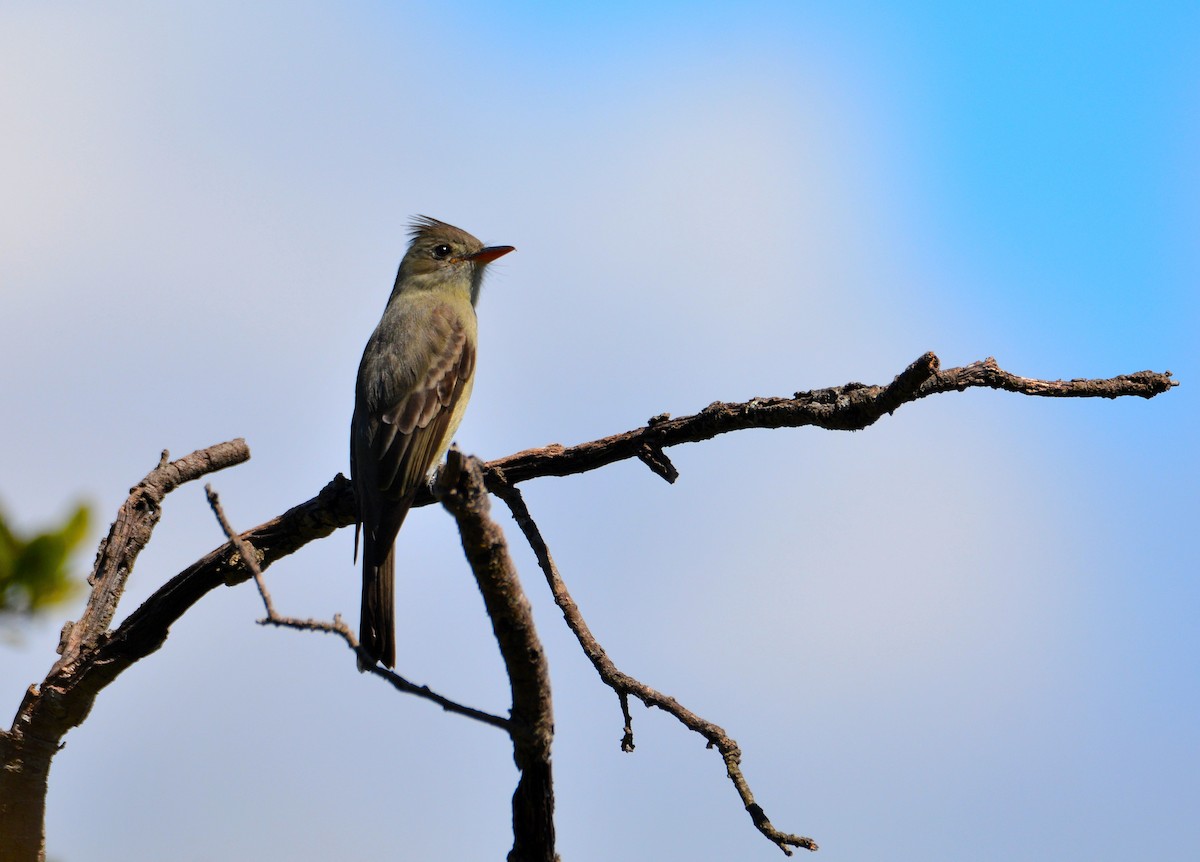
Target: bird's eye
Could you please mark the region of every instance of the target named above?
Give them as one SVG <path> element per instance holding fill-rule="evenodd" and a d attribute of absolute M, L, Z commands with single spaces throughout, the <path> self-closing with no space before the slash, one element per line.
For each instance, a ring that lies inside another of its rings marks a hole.
<path fill-rule="evenodd" d="M 447 244 L 443 243 L 433 247 L 432 254 L 435 259 L 444 260 L 450 256 L 451 252 L 451 247 Z"/>

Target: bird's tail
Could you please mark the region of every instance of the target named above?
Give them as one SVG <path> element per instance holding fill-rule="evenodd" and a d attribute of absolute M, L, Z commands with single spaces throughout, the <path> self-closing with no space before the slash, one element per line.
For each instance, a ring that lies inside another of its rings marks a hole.
<path fill-rule="evenodd" d="M 386 555 L 380 561 L 368 531 L 363 556 L 363 584 L 360 623 L 360 641 L 363 648 L 371 658 L 391 669 L 395 664 L 394 550 L 390 543 Z M 360 670 L 365 669 L 360 656 Z"/>

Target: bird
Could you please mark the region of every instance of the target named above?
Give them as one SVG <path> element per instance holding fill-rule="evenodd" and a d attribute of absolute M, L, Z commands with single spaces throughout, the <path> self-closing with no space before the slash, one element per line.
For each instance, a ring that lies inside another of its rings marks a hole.
<path fill-rule="evenodd" d="M 352 484 L 357 511 L 355 554 L 362 538 L 362 591 L 359 668 L 366 671 L 363 654 L 390 669 L 395 665 L 394 542 L 415 497 L 445 453 L 463 417 L 472 389 L 476 363 L 477 323 L 475 309 L 487 264 L 516 249 L 511 246 L 487 246 L 462 229 L 427 216 L 419 216 L 411 223 L 410 244 L 401 261 L 393 287 L 381 319 L 366 344 L 358 370 L 350 442 Z"/>

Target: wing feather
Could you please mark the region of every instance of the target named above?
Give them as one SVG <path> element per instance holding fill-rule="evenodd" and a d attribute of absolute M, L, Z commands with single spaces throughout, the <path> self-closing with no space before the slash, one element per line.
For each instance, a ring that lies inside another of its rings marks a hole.
<path fill-rule="evenodd" d="M 363 533 L 363 602 L 360 635 L 364 648 L 390 668 L 394 663 L 393 544 L 414 497 L 450 442 L 469 395 L 475 363 L 475 346 L 470 336 L 475 321 L 448 305 L 435 305 L 410 340 L 378 347 L 369 342 L 360 373 L 351 438 L 351 462 L 358 517 Z M 416 357 L 424 357 L 423 367 L 414 368 Z"/>
<path fill-rule="evenodd" d="M 393 519 L 381 517 L 384 511 L 400 504 L 406 510 L 416 492 L 447 446 L 462 411 L 456 410 L 470 382 L 475 362 L 474 345 L 469 341 L 467 325 L 449 306 L 437 306 L 430 313 L 430 324 L 423 334 L 430 340 L 424 346 L 429 358 L 411 386 L 397 399 L 374 410 L 366 409 L 366 433 L 354 451 L 356 482 L 361 475 L 365 486 L 360 503 L 360 514 L 366 527 Z M 394 537 L 385 531 L 377 540 L 389 544 Z"/>

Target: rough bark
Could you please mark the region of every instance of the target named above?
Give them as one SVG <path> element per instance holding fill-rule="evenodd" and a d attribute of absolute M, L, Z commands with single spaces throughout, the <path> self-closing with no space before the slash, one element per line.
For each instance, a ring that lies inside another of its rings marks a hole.
<path fill-rule="evenodd" d="M 232 543 L 225 543 L 168 581 L 114 629 L 109 629 L 126 580 L 160 516 L 163 497 L 181 484 L 249 458 L 244 441 L 235 439 L 169 463 L 165 451 L 159 465 L 132 490 L 97 555 L 88 605 L 79 621 L 64 626 L 59 659 L 42 683 L 28 687 L 9 731 L 0 731 L 0 862 L 42 860 L 45 792 L 50 763 L 68 731 L 85 720 L 98 693 L 134 663 L 163 645 L 170 626 L 211 589 L 248 580 L 252 576 Z M 694 415 L 672 418 L 663 413 L 635 429 L 571 447 L 556 444 L 528 450 L 458 471 L 463 484 L 445 492 L 467 508 L 455 513 L 476 575 L 500 563 L 485 558 L 503 549 L 503 538 L 493 536 L 477 472 L 488 489 L 501 495 L 536 477 L 578 474 L 635 456 L 668 482 L 678 475 L 663 449 L 747 428 L 819 427 L 834 430 L 861 430 L 903 405 L 939 393 L 984 387 L 1041 397 L 1155 397 L 1178 385 L 1169 372 L 1142 372 L 1105 379 L 1041 380 L 1021 377 L 1001 369 L 993 359 L 943 371 L 935 354 L 926 352 L 886 385 L 867 386 L 859 383 L 737 403 L 716 402 Z M 521 692 L 538 690 L 546 668 L 530 621 L 526 660 L 510 664 L 515 709 L 510 721 L 479 713 L 478 718 L 511 731 L 522 779 L 513 803 L 523 807 L 516 828 L 550 835 L 549 852 L 554 852 L 549 747 L 552 732 L 547 681 L 544 708 Z M 239 536 L 256 550 L 260 569 L 356 520 L 351 483 L 339 474 L 315 497 Z M 512 859 L 545 859 L 544 842 L 517 836 Z M 618 691 L 628 721 L 627 696 L 654 696 L 631 685 L 637 682 L 609 673 L 604 679 Z M 738 789 L 759 829 L 778 842 L 748 792 Z M 418 692 L 419 688 L 397 677 L 390 680 L 401 691 Z M 428 505 L 433 495 L 423 491 L 414 505 Z M 498 639 L 515 635 L 503 625 L 495 630 Z M 722 755 L 736 766 L 736 745 Z M 442 705 L 465 714 L 475 712 L 448 702 Z M 515 610 L 498 599 L 501 616 Z"/>
<path fill-rule="evenodd" d="M 437 493 L 442 503 L 457 521 L 464 551 L 481 592 L 509 678 L 512 701 L 510 732 L 520 779 L 512 800 L 514 843 L 508 862 L 555 862 L 554 801 L 550 752 L 553 735 L 553 721 L 548 664 L 535 627 L 531 608 L 525 595 L 500 528 L 490 517 L 490 505 L 479 462 L 451 449 L 446 467 L 439 477 Z"/>

